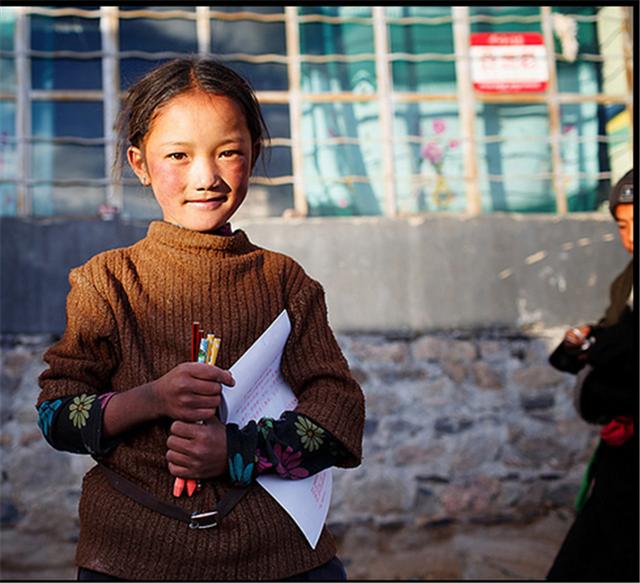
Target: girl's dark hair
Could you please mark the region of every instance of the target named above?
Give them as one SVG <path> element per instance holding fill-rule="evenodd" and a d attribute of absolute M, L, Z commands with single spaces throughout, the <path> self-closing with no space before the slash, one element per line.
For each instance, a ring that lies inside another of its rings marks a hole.
<path fill-rule="evenodd" d="M 120 178 L 128 146 L 141 147 L 156 112 L 160 107 L 179 94 L 198 89 L 208 93 L 225 96 L 234 100 L 243 110 L 255 150 L 255 160 L 260 154 L 263 143 L 269 141 L 269 134 L 258 102 L 253 90 L 247 81 L 231 69 L 213 58 L 195 56 L 176 59 L 161 65 L 146 74 L 128 89 L 116 122 L 117 147 L 113 170 L 116 178 Z"/>

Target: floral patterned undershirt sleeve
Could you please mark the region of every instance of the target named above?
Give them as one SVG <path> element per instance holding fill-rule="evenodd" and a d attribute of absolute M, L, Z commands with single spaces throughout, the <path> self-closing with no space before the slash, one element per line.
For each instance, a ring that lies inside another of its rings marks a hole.
<path fill-rule="evenodd" d="M 253 421 L 241 429 L 235 424 L 226 425 L 229 473 L 233 484 L 242 486 L 250 484 L 259 474 L 274 473 L 285 479 L 300 479 L 308 477 L 336 464 L 339 459 L 347 456 L 346 450 L 328 432 L 305 416 L 290 411 L 283 414 L 280 419 L 262 418 L 257 423 Z M 107 455 L 115 446 L 118 439 L 109 439 L 102 436 L 104 410 L 109 400 L 115 393 L 100 394 L 85 394 L 46 401 L 38 407 L 38 425 L 48 443 L 58 450 L 97 456 Z"/>
<path fill-rule="evenodd" d="M 288 410 L 277 420 L 270 418 L 261 418 L 258 422 L 252 421 L 241 429 L 235 424 L 231 423 L 226 425 L 229 472 L 233 485 L 246 486 L 260 474 L 274 473 L 285 479 L 300 479 L 308 477 L 336 464 L 339 459 L 348 455 L 343 446 L 324 429 L 305 416 Z"/>
<path fill-rule="evenodd" d="M 48 443 L 57 450 L 100 456 L 107 454 L 117 443 L 117 439 L 109 439 L 102 436 L 103 413 L 107 403 L 115 393 L 111 392 L 99 395 L 93 394 L 85 394 L 60 398 L 43 402 L 37 409 L 38 413 L 38 425 Z"/>

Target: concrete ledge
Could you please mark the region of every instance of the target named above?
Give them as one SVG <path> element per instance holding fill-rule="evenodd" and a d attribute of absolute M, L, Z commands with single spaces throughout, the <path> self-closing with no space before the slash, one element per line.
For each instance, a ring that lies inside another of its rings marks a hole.
<path fill-rule="evenodd" d="M 291 255 L 325 286 L 331 322 L 337 332 L 380 332 L 412 335 L 436 329 L 501 327 L 520 328 L 535 325 L 553 326 L 596 320 L 608 302 L 608 286 L 615 275 L 622 270 L 629 258 L 619 244 L 616 227 L 608 214 L 588 213 L 560 217 L 553 215 L 494 214 L 472 218 L 442 214 L 396 219 L 373 217 L 293 219 L 254 219 L 234 222 L 234 227 L 244 229 L 256 244 Z M 146 234 L 146 223 L 91 220 L 44 220 L 4 218 L 0 220 L 1 262 L 1 332 L 5 334 L 32 333 L 59 333 L 64 329 L 68 271 L 101 250 L 131 244 Z"/>

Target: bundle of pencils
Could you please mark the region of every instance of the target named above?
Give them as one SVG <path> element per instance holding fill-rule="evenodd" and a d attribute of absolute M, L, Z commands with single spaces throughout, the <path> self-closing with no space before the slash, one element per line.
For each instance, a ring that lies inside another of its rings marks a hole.
<path fill-rule="evenodd" d="M 212 334 L 205 334 L 200 328 L 199 322 L 192 322 L 192 329 L 191 352 L 191 360 L 206 364 L 214 367 L 220 347 L 221 339 Z M 186 480 L 177 476 L 174 482 L 173 495 L 180 498 L 186 486 L 187 493 L 190 498 L 195 491 L 200 489 L 201 485 L 199 480 L 191 479 Z"/>

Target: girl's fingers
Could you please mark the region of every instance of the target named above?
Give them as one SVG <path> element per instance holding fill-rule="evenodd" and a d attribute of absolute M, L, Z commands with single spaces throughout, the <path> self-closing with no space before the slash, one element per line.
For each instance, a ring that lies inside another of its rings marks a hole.
<path fill-rule="evenodd" d="M 168 438 L 166 443 L 168 450 L 183 454 L 188 455 L 192 446 L 192 440 L 179 437 L 172 435 Z"/>
<path fill-rule="evenodd" d="M 196 394 L 209 397 L 214 396 L 219 396 L 221 392 L 222 388 L 220 383 L 216 382 L 207 381 L 198 379 L 193 379 L 189 385 L 189 390 Z"/>
<path fill-rule="evenodd" d="M 191 460 L 189 456 L 179 452 L 172 450 L 167 451 L 166 458 L 170 465 L 172 464 L 177 467 L 187 470 L 191 465 Z"/>
<path fill-rule="evenodd" d="M 215 366 L 211 366 L 203 363 L 185 363 L 184 367 L 191 377 L 203 380 L 218 382 L 226 385 L 233 386 L 235 382 L 230 372 Z"/>
<path fill-rule="evenodd" d="M 198 423 L 189 423 L 181 421 L 174 421 L 170 427 L 170 431 L 172 435 L 178 438 L 183 438 L 183 440 L 191 440 L 195 438 L 197 434 L 198 430 Z"/>
<path fill-rule="evenodd" d="M 187 479 L 192 477 L 192 473 L 187 467 L 179 465 L 169 462 L 168 464 L 168 468 L 171 475 L 182 478 Z"/>

